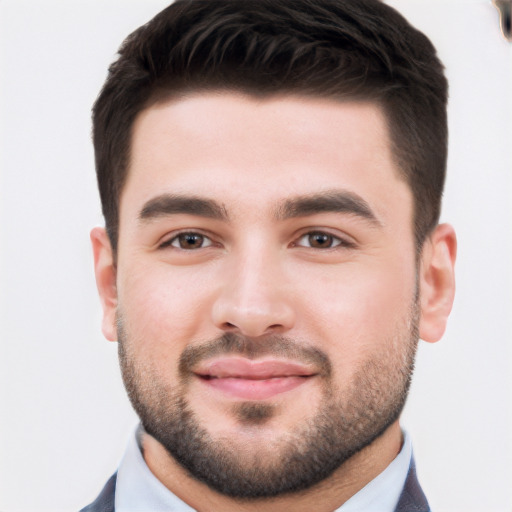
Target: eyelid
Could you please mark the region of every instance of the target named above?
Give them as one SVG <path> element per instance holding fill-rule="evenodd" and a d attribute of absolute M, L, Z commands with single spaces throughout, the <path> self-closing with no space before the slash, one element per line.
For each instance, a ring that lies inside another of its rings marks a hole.
<path fill-rule="evenodd" d="M 321 250 L 327 250 L 331 249 L 356 247 L 357 243 L 351 236 L 342 234 L 334 234 L 330 229 L 313 227 L 306 230 L 301 230 L 301 233 L 295 237 L 291 245 L 293 247 L 300 247 Z M 212 246 L 217 245 L 212 235 L 200 229 L 191 228 L 187 229 L 186 228 L 166 234 L 156 245 L 157 249 L 164 249 L 170 247 L 180 250 L 189 251 L 204 249 Z M 196 249 L 185 249 L 173 246 L 173 242 L 181 235 L 186 235 L 184 234 L 199 235 L 211 243 L 207 245 Z M 315 234 L 324 234 L 331 237 L 337 241 L 336 245 L 322 249 L 318 248 L 310 247 L 306 245 L 299 245 L 299 241 L 306 237 Z"/>
<path fill-rule="evenodd" d="M 214 245 L 215 243 L 212 236 L 199 229 L 182 229 L 177 231 L 169 233 L 163 237 L 163 241 L 159 241 L 157 244 L 157 249 L 163 249 L 171 247 L 171 248 L 184 251 L 190 251 L 197 250 L 210 247 Z M 202 237 L 210 242 L 209 244 L 203 247 L 196 249 L 186 249 L 178 247 L 172 245 L 174 241 L 176 241 L 180 235 L 198 235 Z"/>
<path fill-rule="evenodd" d="M 302 247 L 320 250 L 332 250 L 340 248 L 352 248 L 356 247 L 357 243 L 353 238 L 348 235 L 339 234 L 335 234 L 330 230 L 326 228 L 308 228 L 307 231 L 303 231 L 300 235 L 296 237 L 294 243 L 293 241 L 293 246 L 298 247 Z M 305 245 L 299 245 L 299 241 L 306 237 L 310 236 L 315 234 L 321 234 L 326 235 L 335 239 L 338 243 L 330 247 L 323 248 L 319 248 L 309 247 Z"/>

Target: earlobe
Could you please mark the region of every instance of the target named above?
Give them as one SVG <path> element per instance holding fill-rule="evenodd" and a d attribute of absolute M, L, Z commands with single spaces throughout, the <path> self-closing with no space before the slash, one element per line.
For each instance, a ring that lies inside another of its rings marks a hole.
<path fill-rule="evenodd" d="M 110 341 L 117 341 L 116 319 L 117 301 L 116 272 L 112 248 L 107 234 L 104 228 L 97 227 L 92 230 L 90 235 L 93 251 L 96 282 L 102 306 L 103 311 L 102 330 L 105 337 Z"/>
<path fill-rule="evenodd" d="M 449 224 L 442 224 L 438 226 L 425 242 L 422 252 L 419 278 L 421 315 L 419 329 L 421 338 L 428 342 L 436 342 L 441 338 L 445 331 L 447 320 L 453 304 L 455 289 L 454 266 L 455 262 L 457 245 L 455 232 Z"/>

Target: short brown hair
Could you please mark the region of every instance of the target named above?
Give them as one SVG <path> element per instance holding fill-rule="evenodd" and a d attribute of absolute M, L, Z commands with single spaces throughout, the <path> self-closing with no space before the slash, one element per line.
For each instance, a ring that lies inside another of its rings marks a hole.
<path fill-rule="evenodd" d="M 98 183 L 107 230 L 114 250 L 117 246 L 119 218 L 119 199 L 126 178 L 130 155 L 131 130 L 136 116 L 154 100 L 185 92 L 213 89 L 234 90 L 260 96 L 285 93 L 344 99 L 363 99 L 378 102 L 384 110 L 389 125 L 394 155 L 400 171 L 412 190 L 415 202 L 414 227 L 417 247 L 421 248 L 424 239 L 438 222 L 447 159 L 447 81 L 434 47 L 427 37 L 409 24 L 397 11 L 378 0 L 177 0 L 129 36 L 120 47 L 118 59 L 110 66 L 108 77 L 93 108 L 93 135 Z"/>

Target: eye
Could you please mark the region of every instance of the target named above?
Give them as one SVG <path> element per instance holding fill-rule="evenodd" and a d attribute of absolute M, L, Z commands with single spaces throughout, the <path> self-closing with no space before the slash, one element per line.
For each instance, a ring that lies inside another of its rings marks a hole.
<path fill-rule="evenodd" d="M 201 249 L 212 245 L 212 240 L 206 236 L 202 234 L 194 232 L 183 232 L 168 240 L 161 244 L 160 248 L 164 248 L 170 246 L 180 249 L 185 250 L 190 250 Z"/>
<path fill-rule="evenodd" d="M 296 246 L 313 248 L 318 249 L 328 249 L 338 247 L 338 246 L 349 247 L 353 246 L 353 244 L 347 241 L 328 233 L 320 231 L 313 231 L 301 236 L 295 244 Z"/>

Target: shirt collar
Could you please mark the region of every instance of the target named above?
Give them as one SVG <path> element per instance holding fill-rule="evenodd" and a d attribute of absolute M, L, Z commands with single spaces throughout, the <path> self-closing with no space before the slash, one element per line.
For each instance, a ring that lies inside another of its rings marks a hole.
<path fill-rule="evenodd" d="M 408 474 L 412 455 L 412 446 L 410 438 L 407 432 L 403 431 L 404 441 L 401 450 L 395 459 L 388 465 L 386 469 L 371 481 L 362 489 L 353 496 L 339 508 L 334 512 L 393 512 L 398 502 Z"/>
<path fill-rule="evenodd" d="M 194 510 L 165 487 L 152 473 L 144 461 L 140 444 L 140 437 L 143 429 L 139 426 L 136 431 L 131 437 L 118 469 L 115 496 L 115 512 L 140 512 L 144 511 L 161 512 L 194 512 Z"/>
<path fill-rule="evenodd" d="M 140 442 L 141 426 L 131 437 L 118 469 L 115 497 L 115 512 L 138 512 L 151 510 L 153 512 L 195 512 L 192 508 L 167 489 L 151 472 L 145 462 L 141 452 Z M 401 450 L 397 456 L 386 469 L 334 512 L 393 512 L 397 504 L 407 476 L 412 455 L 411 441 L 408 434 L 404 431 L 404 442 Z"/>

